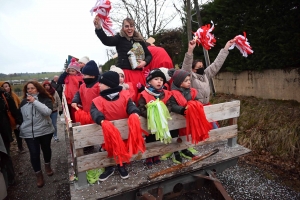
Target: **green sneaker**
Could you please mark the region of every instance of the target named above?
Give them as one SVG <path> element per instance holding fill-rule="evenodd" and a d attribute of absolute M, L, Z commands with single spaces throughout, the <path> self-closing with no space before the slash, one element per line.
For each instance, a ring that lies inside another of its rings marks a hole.
<path fill-rule="evenodd" d="M 181 156 L 190 160 L 194 157 L 196 156 L 194 155 L 189 151 L 186 149 L 184 151 L 183 149 L 180 153 Z"/>
<path fill-rule="evenodd" d="M 94 169 L 86 171 L 86 177 L 89 183 L 90 184 L 94 184 L 99 180 L 99 176 L 104 172 L 104 168 L 99 168 L 101 169 Z"/>
<path fill-rule="evenodd" d="M 190 151 L 193 155 L 194 153 L 194 155 L 199 153 L 195 148 L 191 147 L 186 150 Z"/>
<path fill-rule="evenodd" d="M 165 155 L 161 156 L 160 160 L 166 160 L 173 155 L 171 154 L 173 153 L 166 153 Z"/>

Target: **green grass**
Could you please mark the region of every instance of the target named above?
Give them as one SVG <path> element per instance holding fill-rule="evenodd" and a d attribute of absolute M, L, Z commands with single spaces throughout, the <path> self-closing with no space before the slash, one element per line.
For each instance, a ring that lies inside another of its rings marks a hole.
<path fill-rule="evenodd" d="M 273 155 L 287 160 L 292 159 L 299 163 L 300 161 L 300 107 L 300 103 L 296 101 L 287 101 L 275 100 L 261 99 L 253 97 L 238 96 L 219 94 L 211 99 L 211 103 L 217 103 L 229 101 L 231 99 L 241 100 L 241 107 L 240 116 L 238 119 L 238 143 L 249 148 L 253 151 L 259 152 L 263 150 L 270 152 Z M 219 124 L 226 123 L 228 121 L 223 121 Z"/>
<path fill-rule="evenodd" d="M 59 75 L 58 76 L 63 72 L 43 72 L 45 73 L 41 73 L 27 74 L 26 73 L 14 75 L 9 75 L 5 77 L 1 77 L 0 80 L 5 81 L 14 80 L 18 80 L 22 79 L 26 81 L 32 79 L 39 79 L 47 77 L 50 80 L 52 80 L 55 75 Z"/>

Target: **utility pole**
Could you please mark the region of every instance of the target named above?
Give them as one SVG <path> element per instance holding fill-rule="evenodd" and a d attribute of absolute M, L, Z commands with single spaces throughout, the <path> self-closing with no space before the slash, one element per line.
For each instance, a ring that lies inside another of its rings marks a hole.
<path fill-rule="evenodd" d="M 192 38 L 191 31 L 192 33 L 191 24 L 191 1 L 189 0 L 186 1 L 187 17 L 187 28 L 188 42 L 192 40 Z"/>
<path fill-rule="evenodd" d="M 196 14 L 198 22 L 199 27 L 201 27 L 203 25 L 200 13 L 199 7 L 198 0 L 194 0 L 194 5 L 196 10 Z M 203 47 L 204 56 L 206 65 L 207 67 L 210 65 L 209 54 L 208 56 L 208 51 Z M 215 89 L 213 81 L 210 77 L 209 79 L 210 87 L 212 95 L 215 96 Z"/>

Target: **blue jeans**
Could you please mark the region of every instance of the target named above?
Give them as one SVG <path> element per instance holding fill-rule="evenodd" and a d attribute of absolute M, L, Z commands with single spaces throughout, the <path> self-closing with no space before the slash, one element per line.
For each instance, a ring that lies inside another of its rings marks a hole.
<path fill-rule="evenodd" d="M 44 160 L 45 163 L 50 163 L 51 159 L 52 152 L 51 149 L 51 142 L 53 134 L 53 133 L 45 135 L 39 137 L 31 138 L 25 138 L 30 154 L 30 158 L 32 166 L 35 172 L 37 172 L 41 170 L 40 155 L 40 149 L 42 149 Z"/>
<path fill-rule="evenodd" d="M 56 137 L 57 137 L 57 121 L 58 111 L 54 112 L 50 115 L 50 117 L 52 121 L 52 123 L 55 129 L 53 136 Z"/>
<path fill-rule="evenodd" d="M 218 129 L 217 123 L 215 122 L 211 122 L 213 127 L 212 129 Z"/>

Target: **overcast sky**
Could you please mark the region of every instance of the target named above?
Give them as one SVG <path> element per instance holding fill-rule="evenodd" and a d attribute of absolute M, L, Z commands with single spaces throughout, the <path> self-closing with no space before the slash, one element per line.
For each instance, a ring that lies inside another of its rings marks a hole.
<path fill-rule="evenodd" d="M 97 0 L 4 0 L 0 0 L 0 45 L 1 43 L 0 58 L 1 62 L 0 67 L 0 73 L 35 72 L 57 72 L 62 70 L 67 55 L 71 55 L 80 58 L 87 55 L 98 63 L 103 64 L 107 61 L 106 49 L 109 47 L 104 46 L 94 33 L 93 17 L 89 12 Z M 180 20 L 178 16 L 167 28 L 172 28 L 181 26 Z M 168 8 L 172 9 L 172 5 Z M 173 2 L 170 0 L 170 4 Z"/>

